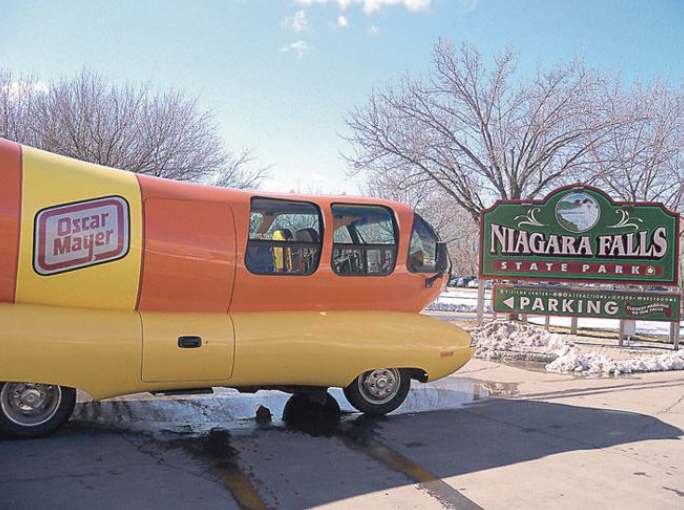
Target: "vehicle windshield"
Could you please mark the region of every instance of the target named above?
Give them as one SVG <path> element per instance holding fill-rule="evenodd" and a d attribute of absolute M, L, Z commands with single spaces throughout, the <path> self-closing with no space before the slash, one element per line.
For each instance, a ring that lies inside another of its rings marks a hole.
<path fill-rule="evenodd" d="M 428 273 L 437 271 L 437 246 L 439 239 L 433 228 L 417 213 L 414 216 L 414 221 L 409 249 L 407 264 L 409 271 L 414 272 L 423 272 Z"/>

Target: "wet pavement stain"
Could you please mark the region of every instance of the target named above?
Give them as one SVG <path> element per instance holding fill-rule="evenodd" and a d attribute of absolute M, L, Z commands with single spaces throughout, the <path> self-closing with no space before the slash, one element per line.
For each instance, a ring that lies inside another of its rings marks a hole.
<path fill-rule="evenodd" d="M 420 465 L 383 442 L 376 430 L 384 420 L 390 418 L 378 417 L 367 417 L 363 416 L 356 419 L 348 429 L 342 431 L 339 437 L 346 446 L 362 453 L 382 463 L 391 469 L 404 475 L 415 482 L 419 488 L 437 500 L 446 508 L 456 510 L 482 510 L 482 508 L 445 482 L 439 477 Z"/>
<path fill-rule="evenodd" d="M 459 409 L 492 396 L 516 396 L 518 391 L 517 386 L 512 384 L 474 382 L 465 378 L 453 378 L 430 384 L 415 384 L 404 404 L 389 416 L 372 417 L 354 412 L 339 389 L 332 389 L 324 403 L 316 403 L 304 394 L 291 395 L 277 391 L 262 391 L 255 394 L 232 394 L 227 398 L 219 398 L 220 406 L 225 407 L 223 416 L 213 415 L 209 405 L 192 402 L 198 422 L 174 424 L 161 408 L 151 409 L 150 423 L 136 418 L 136 409 L 150 401 L 129 402 L 113 401 L 111 408 L 107 411 L 107 402 L 82 404 L 77 416 L 82 420 L 118 426 L 132 426 L 137 422 L 142 433 L 148 434 L 164 448 L 180 447 L 206 466 L 207 471 L 228 490 L 242 510 L 268 510 L 268 505 L 260 495 L 258 478 L 240 465 L 239 452 L 230 444 L 233 435 L 248 436 L 259 434 L 262 430 L 303 434 L 314 437 L 336 438 L 346 447 L 378 462 L 395 472 L 400 473 L 446 508 L 456 510 L 482 510 L 479 506 L 431 472 L 395 449 L 382 440 L 382 424 L 396 415 Z M 420 442 L 403 445 L 408 448 L 421 448 Z M 188 414 L 178 415 L 186 420 Z"/>
<path fill-rule="evenodd" d="M 460 492 L 449 485 L 436 475 L 400 453 L 375 439 L 372 445 L 362 442 L 357 442 L 349 438 L 343 438 L 343 442 L 348 446 L 361 452 L 385 464 L 392 469 L 405 475 L 416 482 L 420 488 L 436 499 L 446 508 L 457 510 L 483 510 L 480 506 L 464 496 Z"/>
<path fill-rule="evenodd" d="M 291 429 L 311 435 L 323 435 L 338 438 L 346 446 L 380 462 L 389 468 L 404 475 L 415 482 L 419 488 L 437 500 L 446 508 L 456 510 L 482 510 L 482 508 L 428 470 L 389 446 L 380 439 L 381 435 L 378 430 L 383 422 L 392 418 L 381 416 L 376 417 L 364 415 L 344 416 L 334 398 L 330 395 L 324 406 L 313 404 L 306 399 L 295 396 L 287 404 L 283 422 Z"/>
<path fill-rule="evenodd" d="M 180 431 L 163 431 L 168 434 L 179 433 L 188 437 L 168 441 L 169 445 L 182 447 L 190 454 L 208 464 L 210 474 L 219 480 L 226 487 L 242 510 L 270 510 L 263 500 L 254 484 L 251 476 L 241 468 L 238 452 L 230 445 L 231 436 L 227 429 L 215 428 L 198 435 L 194 432 Z"/>
<path fill-rule="evenodd" d="M 211 473 L 222 481 L 234 497 L 241 509 L 246 510 L 268 510 L 267 506 L 260 496 L 249 475 L 240 468 L 237 452 L 230 445 L 230 436 L 227 430 L 216 429 L 211 431 L 204 437 L 202 442 L 205 454 L 211 459 Z"/>
<path fill-rule="evenodd" d="M 542 361 L 523 360 L 509 359 L 504 359 L 500 360 L 491 360 L 504 365 L 511 366 L 517 368 L 534 372 L 547 373 L 545 366 L 549 363 Z"/>
<path fill-rule="evenodd" d="M 670 491 L 674 493 L 678 496 L 684 498 L 684 490 L 679 490 L 674 488 L 666 487 L 663 486 L 663 489 L 667 490 L 665 491 Z"/>

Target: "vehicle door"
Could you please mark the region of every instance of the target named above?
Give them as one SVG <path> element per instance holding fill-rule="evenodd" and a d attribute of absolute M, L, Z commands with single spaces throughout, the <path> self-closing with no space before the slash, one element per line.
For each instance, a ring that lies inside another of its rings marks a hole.
<path fill-rule="evenodd" d="M 230 377 L 233 367 L 235 344 L 232 322 L 228 314 L 235 276 L 235 234 L 233 215 L 229 205 L 219 202 L 152 197 L 144 200 L 145 224 L 144 258 L 139 306 L 143 329 L 142 379 L 147 382 L 227 381 Z"/>

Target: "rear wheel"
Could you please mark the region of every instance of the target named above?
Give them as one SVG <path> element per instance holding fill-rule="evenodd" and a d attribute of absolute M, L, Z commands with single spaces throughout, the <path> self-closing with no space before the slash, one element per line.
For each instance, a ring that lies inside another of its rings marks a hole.
<path fill-rule="evenodd" d="M 386 414 L 395 410 L 402 404 L 408 393 L 410 386 L 410 376 L 408 371 L 396 368 L 379 368 L 361 374 L 348 386 L 344 390 L 345 396 L 355 409 L 367 414 L 378 415 Z"/>
<path fill-rule="evenodd" d="M 5 382 L 0 384 L 0 431 L 13 437 L 24 438 L 38 437 L 52 432 L 69 419 L 74 409 L 76 398 L 76 390 L 72 388 L 34 383 Z"/>

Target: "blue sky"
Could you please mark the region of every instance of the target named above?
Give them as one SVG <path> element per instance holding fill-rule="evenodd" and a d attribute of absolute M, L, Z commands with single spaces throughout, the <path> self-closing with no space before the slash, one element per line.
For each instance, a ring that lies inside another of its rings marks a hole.
<path fill-rule="evenodd" d="M 255 147 L 262 165 L 272 165 L 268 187 L 282 191 L 315 189 L 325 192 L 356 192 L 358 184 L 345 176 L 345 164 L 338 154 L 347 148 L 339 133 L 344 133 L 344 112 L 364 102 L 371 90 L 407 72 L 422 75 L 429 67 L 432 47 L 438 36 L 459 43 L 465 39 L 488 56 L 509 45 L 521 52 L 520 77 L 533 72 L 535 67 L 581 56 L 592 66 L 617 72 L 628 82 L 659 77 L 679 86 L 684 76 L 684 1 L 657 0 L 259 0 L 0 0 L 0 68 L 49 80 L 72 74 L 85 65 L 116 81 L 148 81 L 159 89 L 174 88 L 200 95 L 202 107 L 215 111 L 224 137 L 231 148 Z"/>

